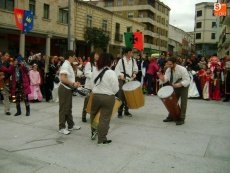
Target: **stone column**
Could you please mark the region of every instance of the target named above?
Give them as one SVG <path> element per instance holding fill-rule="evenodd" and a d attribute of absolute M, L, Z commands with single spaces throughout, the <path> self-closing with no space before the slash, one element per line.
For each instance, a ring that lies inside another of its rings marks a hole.
<path fill-rule="evenodd" d="M 22 57 L 25 57 L 25 34 L 21 32 L 20 37 L 19 50 L 19 55 L 20 53 Z"/>
<path fill-rule="evenodd" d="M 50 51 L 51 39 L 52 35 L 48 34 L 46 38 L 46 55 L 49 56 L 50 56 Z"/>

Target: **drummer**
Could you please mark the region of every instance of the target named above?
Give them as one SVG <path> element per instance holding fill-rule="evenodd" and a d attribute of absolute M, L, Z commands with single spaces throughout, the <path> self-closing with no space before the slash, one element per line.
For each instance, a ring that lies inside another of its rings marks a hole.
<path fill-rule="evenodd" d="M 167 68 L 165 74 L 166 75 L 160 74 L 158 74 L 159 80 L 160 78 L 160 83 L 165 83 L 169 82 L 173 87 L 177 98 L 178 100 L 180 99 L 181 100 L 180 102 L 181 112 L 180 117 L 177 121 L 176 119 L 176 125 L 180 125 L 184 124 L 185 120 L 187 105 L 188 94 L 188 90 L 190 82 L 190 78 L 186 68 L 180 65 L 176 64 L 176 58 L 174 57 L 169 57 L 166 64 Z M 167 118 L 162 121 L 164 122 L 169 122 L 173 121 L 173 120 L 169 114 Z"/>
<path fill-rule="evenodd" d="M 132 115 L 129 111 L 128 106 L 127 108 L 125 97 L 123 92 L 122 87 L 126 82 L 134 80 L 138 71 L 138 67 L 135 60 L 133 59 L 132 58 L 132 48 L 131 48 L 128 47 L 123 50 L 123 58 L 121 58 L 118 62 L 116 66 L 115 71 L 118 77 L 119 83 L 119 85 L 118 98 L 121 99 L 122 103 L 118 110 L 118 118 L 122 118 L 122 113 L 124 108 L 124 115 L 131 117 L 132 117 Z"/>

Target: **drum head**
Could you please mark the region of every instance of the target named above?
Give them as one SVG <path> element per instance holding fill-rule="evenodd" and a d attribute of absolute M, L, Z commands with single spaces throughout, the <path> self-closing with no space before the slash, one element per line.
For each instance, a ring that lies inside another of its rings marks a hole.
<path fill-rule="evenodd" d="M 172 86 L 165 86 L 161 88 L 160 88 L 157 94 L 158 96 L 158 97 L 162 98 L 166 98 L 172 95 L 172 94 L 174 90 Z"/>
<path fill-rule="evenodd" d="M 122 88 L 124 91 L 132 91 L 141 86 L 141 83 L 138 81 L 132 81 L 125 83 Z"/>

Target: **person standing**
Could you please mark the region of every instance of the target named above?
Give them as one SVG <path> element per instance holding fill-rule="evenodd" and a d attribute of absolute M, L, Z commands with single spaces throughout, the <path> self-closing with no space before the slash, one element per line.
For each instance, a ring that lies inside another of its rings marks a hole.
<path fill-rule="evenodd" d="M 138 71 L 138 68 L 136 62 L 132 57 L 132 48 L 125 48 L 123 53 L 124 55 L 118 62 L 116 66 L 115 71 L 118 77 L 119 81 L 119 86 L 118 97 L 120 100 L 121 98 L 122 104 L 119 108 L 118 113 L 118 118 L 122 118 L 122 113 L 124 108 L 124 115 L 131 117 L 132 117 L 132 114 L 130 113 L 128 108 L 126 104 L 126 101 L 122 87 L 127 81 L 130 81 L 136 78 L 136 75 Z"/>
<path fill-rule="evenodd" d="M 109 128 L 110 121 L 112 114 L 113 107 L 115 102 L 115 94 L 118 92 L 119 88 L 118 79 L 116 73 L 112 70 L 109 68 L 112 66 L 113 60 L 114 60 L 112 55 L 107 53 L 102 53 L 104 54 L 101 54 L 97 62 L 97 68 L 93 74 L 94 88 L 93 86 L 92 92 L 93 96 L 92 97 L 92 101 L 90 117 L 91 121 L 91 130 L 92 134 L 91 139 L 94 140 L 96 136 L 97 132 L 98 134 L 98 144 L 108 144 L 112 142 L 112 140 L 108 140 L 106 136 L 107 136 Z M 92 125 L 94 119 L 98 111 L 99 109 L 100 111 L 100 116 L 99 120 L 98 129 L 94 129 Z"/>
<path fill-rule="evenodd" d="M 10 103 L 9 99 L 10 95 L 10 87 L 9 89 L 10 83 L 10 75 L 7 71 L 1 70 L 4 74 L 3 85 L 2 89 L 0 91 L 3 97 L 3 102 L 5 111 L 5 115 L 11 115 L 10 108 Z M 0 60 L 0 64 L 1 68 L 5 68 L 8 69 L 10 65 L 9 60 L 9 53 L 7 52 L 3 52 Z"/>
<path fill-rule="evenodd" d="M 158 76 L 160 80 L 161 83 L 164 83 L 169 82 L 172 86 L 174 89 L 176 96 L 176 97 L 179 102 L 179 98 L 181 101 L 180 100 L 181 113 L 179 119 L 176 120 L 176 125 L 181 125 L 185 123 L 186 112 L 187 108 L 188 92 L 188 90 L 190 82 L 190 78 L 186 68 L 180 65 L 176 64 L 176 58 L 174 57 L 169 57 L 166 64 L 167 68 L 165 74 L 158 74 Z M 169 114 L 167 118 L 162 121 L 165 122 L 169 122 L 173 121 L 172 117 L 173 116 Z"/>
<path fill-rule="evenodd" d="M 93 79 L 92 81 L 93 72 L 94 72 L 96 67 L 95 66 L 97 59 L 98 61 L 99 55 L 97 52 L 92 52 L 90 55 L 90 61 L 86 63 L 84 70 L 84 74 L 86 78 L 85 82 L 85 86 L 83 86 L 91 92 L 93 85 Z M 82 122 L 87 122 L 86 117 L 87 113 L 86 110 L 89 99 L 89 94 L 85 97 L 84 102 L 82 113 Z"/>
<path fill-rule="evenodd" d="M 32 68 L 29 72 L 30 84 L 31 93 L 28 95 L 28 99 L 31 101 L 40 101 L 38 102 L 42 101 L 42 94 L 40 89 L 41 79 L 40 74 L 37 69 L 38 67 L 38 65 L 33 63 Z"/>
<path fill-rule="evenodd" d="M 20 104 L 21 100 L 24 100 L 25 105 L 26 109 L 26 116 L 30 116 L 30 106 L 28 98 L 28 94 L 32 93 L 31 92 L 30 87 L 30 81 L 28 73 L 28 69 L 25 63 L 25 61 L 23 61 L 23 57 L 20 55 L 18 55 L 14 60 L 13 64 L 8 68 L 8 72 L 12 75 L 11 88 L 11 94 L 13 102 L 15 102 L 17 111 L 14 116 L 18 116 L 21 115 L 21 108 Z"/>
<path fill-rule="evenodd" d="M 148 94 L 152 96 L 155 95 L 156 95 L 157 91 L 157 86 L 156 88 L 157 82 L 157 72 L 159 71 L 159 67 L 157 63 L 157 54 L 152 54 L 150 58 L 149 59 L 149 63 L 148 68 L 146 72 L 147 84 L 147 90 Z"/>
<path fill-rule="evenodd" d="M 75 61 L 75 55 L 74 51 L 70 50 L 68 50 L 65 57 L 65 60 L 60 69 L 59 75 L 60 79 L 60 85 L 58 89 L 59 103 L 59 132 L 66 135 L 70 134 L 70 131 L 74 130 L 78 130 L 82 127 L 75 125 L 75 124 L 73 120 L 72 111 L 72 91 L 71 86 L 76 87 L 80 86 L 80 82 L 75 82 L 75 74 L 73 68 L 71 64 Z M 66 128 L 66 123 L 67 121 L 68 129 L 66 129 Z"/>
<path fill-rule="evenodd" d="M 224 77 L 225 75 L 224 80 L 224 95 L 225 99 L 224 97 L 223 102 L 227 102 L 230 101 L 230 56 L 228 55 L 227 54 L 224 58 Z"/>

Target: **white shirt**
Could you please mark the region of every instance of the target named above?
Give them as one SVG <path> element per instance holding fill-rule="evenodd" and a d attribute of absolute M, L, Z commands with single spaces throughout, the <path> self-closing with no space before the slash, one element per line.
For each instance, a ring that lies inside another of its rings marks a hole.
<path fill-rule="evenodd" d="M 62 74 L 67 74 L 67 76 L 68 80 L 72 82 L 73 84 L 75 81 L 75 74 L 73 68 L 68 60 L 65 60 L 61 67 L 60 68 L 59 76 Z M 64 85 L 61 83 L 65 88 L 70 89 L 70 88 L 65 85 Z"/>
<path fill-rule="evenodd" d="M 171 83 L 177 83 L 179 79 L 181 79 L 181 81 L 179 81 L 184 87 L 187 87 L 190 83 L 190 79 L 189 74 L 186 68 L 180 65 L 176 65 L 175 68 L 175 70 L 173 72 L 173 82 Z M 170 81 L 171 73 L 171 68 L 167 68 L 166 73 L 165 71 L 164 80 L 165 78 L 164 82 Z"/>
<path fill-rule="evenodd" d="M 94 84 L 94 86 L 92 90 L 93 93 L 103 94 L 110 95 L 114 95 L 118 92 L 119 88 L 118 78 L 117 78 L 116 74 L 113 70 L 109 69 L 104 73 L 104 74 L 100 82 L 100 79 L 98 79 L 96 84 Z M 98 72 L 97 68 L 93 74 L 93 82 L 95 79 L 103 69 L 99 71 Z"/>
<path fill-rule="evenodd" d="M 92 76 L 93 78 L 93 73 L 96 69 L 96 68 L 92 63 L 92 66 L 90 62 L 87 62 L 84 68 L 84 74 L 86 78 L 85 84 L 85 88 L 90 89 L 90 91 L 93 87 L 93 83 Z"/>
<path fill-rule="evenodd" d="M 126 73 L 127 74 L 131 77 L 132 77 L 134 71 L 135 72 L 137 73 L 138 71 L 138 67 L 135 60 L 131 58 L 132 59 L 128 60 L 127 59 L 125 56 L 121 59 L 119 60 L 116 66 L 115 71 L 117 76 L 119 76 L 123 74 L 124 70 L 122 62 L 122 59 L 124 60 L 124 65 Z"/>

